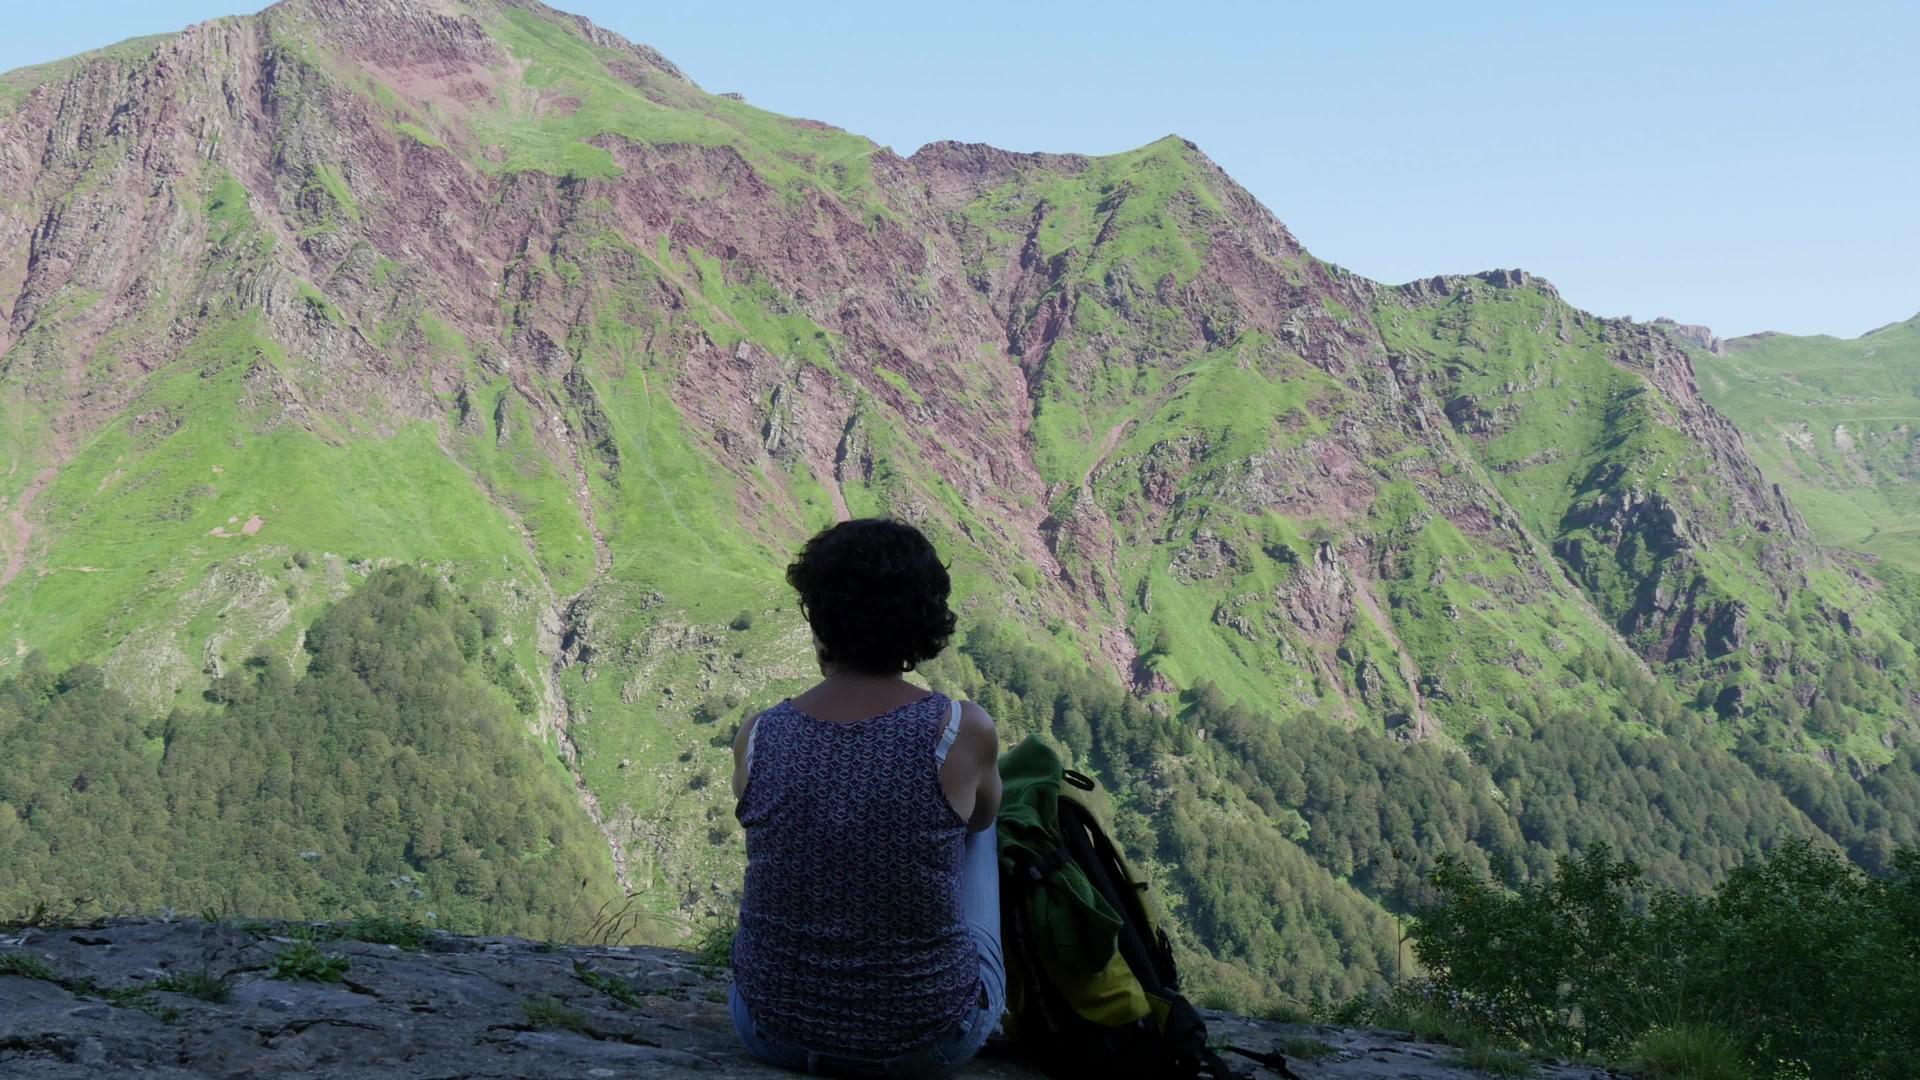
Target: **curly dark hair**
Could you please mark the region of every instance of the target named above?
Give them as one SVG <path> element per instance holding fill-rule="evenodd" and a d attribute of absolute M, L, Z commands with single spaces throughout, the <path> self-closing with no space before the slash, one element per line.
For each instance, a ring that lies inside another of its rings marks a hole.
<path fill-rule="evenodd" d="M 947 604 L 951 589 L 950 577 L 931 542 L 914 526 L 888 519 L 858 519 L 841 522 L 813 536 L 786 570 L 787 580 L 799 594 L 801 609 L 813 629 L 821 662 L 869 674 L 899 674 L 941 654 L 955 629 L 956 617 Z"/>

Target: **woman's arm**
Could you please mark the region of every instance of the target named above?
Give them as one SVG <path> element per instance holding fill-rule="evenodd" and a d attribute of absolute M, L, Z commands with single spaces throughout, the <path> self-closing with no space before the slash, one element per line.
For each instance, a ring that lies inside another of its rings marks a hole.
<path fill-rule="evenodd" d="M 732 790 L 737 802 L 743 795 L 748 779 L 747 748 L 751 732 L 758 718 L 757 714 L 742 724 L 735 737 L 733 746 L 734 768 L 732 779 Z"/>
<path fill-rule="evenodd" d="M 968 822 L 969 832 L 979 832 L 995 822 L 1002 799 L 1002 784 L 997 765 L 999 753 L 997 730 L 991 718 L 985 710 L 975 703 L 965 702 L 962 706 L 960 737 L 955 741 L 968 743 L 977 777 L 973 810 Z"/>

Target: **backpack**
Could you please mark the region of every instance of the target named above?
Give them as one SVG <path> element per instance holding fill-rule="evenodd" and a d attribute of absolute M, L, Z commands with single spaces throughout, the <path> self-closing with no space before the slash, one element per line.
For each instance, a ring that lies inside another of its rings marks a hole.
<path fill-rule="evenodd" d="M 1119 852 L 1086 803 L 1074 793 L 1095 791 L 1095 780 L 1065 768 L 1052 749 L 1032 735 L 1000 759 L 1005 792 L 997 822 L 1001 878 L 1002 940 L 1007 973 L 1005 1030 L 1016 1052 L 1056 1078 L 1085 1076 L 1228 1080 L 1236 1074 L 1208 1045 L 1205 1021 L 1181 993 L 1172 948 L 1147 899 L 1148 885 Z M 1293 1079 L 1281 1056 L 1232 1048 Z"/>

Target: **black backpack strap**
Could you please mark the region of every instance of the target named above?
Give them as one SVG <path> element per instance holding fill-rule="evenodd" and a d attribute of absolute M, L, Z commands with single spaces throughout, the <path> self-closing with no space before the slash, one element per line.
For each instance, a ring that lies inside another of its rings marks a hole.
<path fill-rule="evenodd" d="M 1089 830 L 1084 811 L 1072 801 L 1062 799 L 1059 805 L 1059 821 L 1066 849 L 1072 854 L 1092 885 L 1122 919 L 1118 934 L 1118 947 L 1133 973 L 1148 993 L 1166 997 L 1174 990 L 1165 984 L 1161 969 L 1140 934 L 1142 924 L 1138 898 L 1123 894 L 1106 870 L 1106 864 L 1095 851 L 1092 838 L 1099 830 Z"/>
<path fill-rule="evenodd" d="M 1178 989 L 1178 976 L 1171 949 L 1164 932 L 1159 931 L 1155 940 L 1142 942 L 1153 965 L 1152 970 L 1161 985 L 1170 991 Z M 1120 905 L 1117 909 L 1123 917 L 1143 930 L 1152 924 L 1140 891 L 1145 889 L 1144 883 L 1137 885 L 1124 880 L 1111 882 L 1113 890 L 1120 895 Z M 1097 827 L 1089 826 L 1086 830 L 1090 845 L 1100 866 L 1110 868 L 1117 874 L 1126 863 L 1109 836 Z"/>
<path fill-rule="evenodd" d="M 1057 847 L 1048 855 L 1036 861 L 1029 861 L 1018 856 L 1014 858 L 1013 872 L 1004 879 L 1006 883 L 1015 887 L 1018 894 L 1023 895 L 1038 887 L 1049 877 L 1056 873 L 1071 861 L 1070 853 L 1063 847 Z"/>

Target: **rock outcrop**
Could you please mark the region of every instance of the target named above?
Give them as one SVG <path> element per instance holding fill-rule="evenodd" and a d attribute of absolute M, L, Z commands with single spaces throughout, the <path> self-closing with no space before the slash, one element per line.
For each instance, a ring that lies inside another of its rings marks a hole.
<path fill-rule="evenodd" d="M 1682 324 L 1670 318 L 1662 316 L 1654 319 L 1652 323 L 1679 341 L 1701 349 L 1715 356 L 1724 356 L 1727 352 L 1727 345 L 1706 326 L 1695 324 Z"/>
<path fill-rule="evenodd" d="M 424 1078 L 773 1078 L 792 1075 L 763 1065 L 740 1049 L 726 1007 L 727 975 L 683 952 L 655 948 L 550 945 L 518 939 L 428 935 L 418 950 L 342 939 L 313 944 L 321 955 L 345 959 L 335 982 L 274 978 L 275 959 L 306 942 L 291 925 L 188 920 L 0 933 L 0 1075 L 30 1080 L 134 1076 L 163 1079 L 311 1076 L 356 1080 L 420 1080 Z M 1274 1023 L 1209 1012 L 1215 1041 L 1263 1052 L 1295 1048 L 1292 1067 L 1305 1080 L 1467 1080 L 1482 1074 L 1455 1063 L 1453 1049 L 1393 1032 Z M 1040 1073 L 1006 1056 L 994 1044 L 962 1074 L 979 1080 L 1038 1080 Z M 1594 1069 L 1548 1065 L 1534 1075 L 1561 1080 L 1605 1076 Z M 1275 1075 L 1248 1060 L 1244 1074 L 1251 1080 Z M 1301 1046 L 1311 1046 L 1318 1060 L 1300 1060 Z"/>

